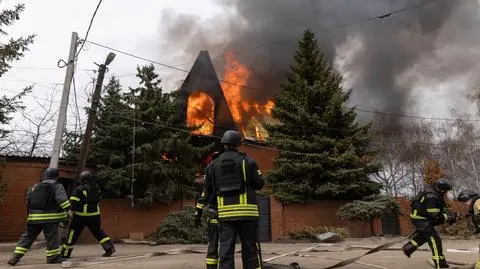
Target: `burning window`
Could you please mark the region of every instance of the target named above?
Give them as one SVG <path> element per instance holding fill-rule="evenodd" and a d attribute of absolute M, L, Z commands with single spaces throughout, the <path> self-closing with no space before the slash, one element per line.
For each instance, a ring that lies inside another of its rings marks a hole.
<path fill-rule="evenodd" d="M 196 91 L 190 95 L 188 99 L 187 116 L 187 127 L 196 127 L 199 128 L 193 131 L 194 134 L 208 135 L 212 135 L 214 130 L 214 109 L 215 107 L 213 99 L 207 94 L 200 91 Z"/>

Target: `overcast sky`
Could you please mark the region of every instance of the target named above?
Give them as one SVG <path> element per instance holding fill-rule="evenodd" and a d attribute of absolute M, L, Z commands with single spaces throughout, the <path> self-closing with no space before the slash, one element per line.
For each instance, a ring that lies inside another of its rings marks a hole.
<path fill-rule="evenodd" d="M 53 94 L 58 108 L 66 69 L 57 68 L 57 60 L 62 59 L 67 60 L 72 30 L 75 31 L 83 38 L 98 0 L 27 0 L 23 1 L 11 0 L 0 0 L 0 9 L 10 8 L 19 3 L 25 3 L 26 8 L 19 21 L 5 30 L 14 37 L 36 34 L 35 43 L 30 46 L 30 50 L 23 59 L 13 64 L 12 70 L 0 78 L 0 93 L 10 96 L 21 91 L 22 87 L 36 83 L 32 95 L 24 100 L 31 110 L 37 107 L 32 96 L 44 99 Z M 208 0 L 177 0 L 173 1 L 159 0 L 104 0 L 97 14 L 88 38 L 90 40 L 147 58 L 186 69 L 190 68 L 195 58 L 176 57 L 182 52 L 171 50 L 165 52 L 163 44 L 169 41 L 160 33 L 165 32 L 161 19 L 164 13 L 173 12 L 177 14 L 197 14 L 199 24 L 210 19 L 223 10 Z M 414 94 L 423 100 L 422 104 L 412 111 L 412 114 L 428 116 L 448 116 L 448 108 L 455 107 L 467 112 L 473 112 L 476 108 L 460 94 L 454 98 L 446 94 L 455 87 L 462 88 L 462 82 L 451 81 L 440 85 L 417 85 Z M 92 90 L 93 69 L 98 69 L 94 62 L 103 63 L 109 50 L 88 44 L 81 53 L 76 70 L 76 86 L 79 105 L 84 108 L 88 103 L 87 96 Z M 109 67 L 107 78 L 112 74 L 116 74 L 125 88 L 136 85 L 135 67 L 147 62 L 117 53 L 117 57 Z M 161 76 L 164 80 L 164 89 L 169 90 L 175 89 L 185 77 L 186 73 L 158 67 Z M 73 87 L 69 104 L 69 116 L 68 125 L 73 124 L 72 114 L 74 110 Z M 346 45 L 336 62 L 341 66 L 342 60 L 348 58 L 350 48 Z M 23 118 L 17 115 L 14 122 L 21 123 Z"/>
<path fill-rule="evenodd" d="M 21 91 L 24 86 L 31 85 L 30 81 L 36 82 L 33 94 L 40 98 L 47 98 L 54 91 L 58 107 L 66 68 L 61 69 L 57 67 L 57 60 L 62 59 L 67 60 L 72 30 L 77 32 L 82 39 L 87 29 L 90 19 L 98 1 L 94 0 L 75 1 L 71 0 L 51 0 L 31 1 L 3 0 L 0 5 L 1 9 L 9 8 L 18 3 L 25 3 L 26 8 L 18 22 L 6 29 L 11 36 L 17 37 L 35 33 L 37 37 L 24 58 L 14 64 L 12 69 L 0 79 L 0 91 L 10 96 Z M 215 14 L 215 7 L 207 1 L 178 0 L 172 1 L 144 0 L 134 3 L 130 0 L 104 0 L 97 14 L 88 38 L 89 40 L 154 60 L 174 65 L 180 64 L 174 61 L 175 55 L 159 51 L 162 43 L 160 18 L 162 13 L 173 10 L 177 13 L 195 13 L 207 18 Z M 91 92 L 93 86 L 91 82 L 94 75 L 90 70 L 98 69 L 94 62 L 103 63 L 109 50 L 87 44 L 81 53 L 76 69 L 76 84 L 78 100 L 81 106 L 87 105 L 87 93 Z M 110 66 L 108 76 L 115 74 L 119 76 L 123 86 L 134 86 L 137 82 L 135 75 L 137 65 L 147 64 L 143 61 L 119 53 Z M 163 69 L 159 72 L 164 79 L 164 86 L 168 91 L 177 86 L 186 75 L 182 72 Z M 30 106 L 36 105 L 32 98 L 28 97 L 24 102 Z M 192 64 L 183 62 L 181 67 L 189 68 Z M 69 103 L 69 115 L 73 107 L 73 98 Z M 22 119 L 17 117 L 17 121 Z"/>

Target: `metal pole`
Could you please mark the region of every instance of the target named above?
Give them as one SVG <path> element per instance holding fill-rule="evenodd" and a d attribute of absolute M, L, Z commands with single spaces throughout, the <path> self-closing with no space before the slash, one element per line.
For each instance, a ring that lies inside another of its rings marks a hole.
<path fill-rule="evenodd" d="M 69 56 L 67 64 L 67 68 L 64 82 L 61 103 L 58 118 L 51 159 L 50 162 L 50 167 L 58 168 L 58 164 L 61 150 L 62 146 L 63 135 L 66 124 L 66 116 L 69 98 L 70 89 L 74 72 L 74 64 L 75 58 L 78 39 L 78 35 L 76 32 L 72 32 L 70 49 Z"/>
<path fill-rule="evenodd" d="M 104 78 L 106 70 L 106 65 L 102 63 L 99 67 L 98 75 L 97 79 L 94 93 L 92 99 L 91 108 L 90 108 L 86 127 L 84 135 L 81 146 L 80 153 L 79 161 L 77 167 L 77 180 L 80 173 L 85 169 L 86 163 L 88 156 L 88 151 L 91 138 L 93 130 L 95 119 L 96 121 L 96 113 L 100 100 L 101 92 Z"/>

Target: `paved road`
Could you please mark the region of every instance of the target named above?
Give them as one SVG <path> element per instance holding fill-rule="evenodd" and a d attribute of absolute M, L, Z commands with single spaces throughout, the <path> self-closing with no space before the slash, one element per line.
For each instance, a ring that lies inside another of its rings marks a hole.
<path fill-rule="evenodd" d="M 287 264 L 296 261 L 304 268 L 313 269 L 319 269 L 335 263 L 340 259 L 345 259 L 359 255 L 367 250 L 346 250 L 345 247 L 354 245 L 373 246 L 386 242 L 391 239 L 364 239 L 350 240 L 338 246 L 320 247 L 314 252 L 305 252 L 300 256 L 289 256 L 277 259 L 274 263 Z M 179 254 L 126 261 L 116 261 L 83 268 L 115 268 L 138 269 L 142 268 L 201 269 L 205 268 L 203 254 Z M 342 268 L 349 269 L 384 268 L 392 269 L 431 268 L 427 261 L 431 254 L 427 251 L 419 251 L 410 259 L 406 258 L 399 250 L 387 250 L 360 259 L 361 264 L 352 264 Z M 117 246 L 116 257 L 134 255 L 138 255 L 180 248 L 189 248 L 204 251 L 206 247 L 202 245 L 175 245 L 151 247 L 144 245 L 131 245 L 123 244 Z M 274 243 L 270 244 L 263 244 L 264 260 L 280 254 L 314 246 L 316 244 L 285 244 Z M 60 265 L 45 265 L 44 249 L 36 249 L 29 252 L 22 261 L 20 268 L 60 268 Z M 74 250 L 73 258 L 79 259 L 98 260 L 103 251 L 99 245 L 78 245 Z M 444 248 L 473 248 L 478 247 L 478 242 L 462 240 L 445 240 Z M 473 263 L 477 257 L 477 253 L 454 253 L 446 252 L 447 259 L 451 259 Z M 0 268 L 10 268 L 5 264 L 10 256 L 10 252 L 0 252 Z M 237 268 L 241 268 L 241 258 L 239 253 L 236 254 Z"/>

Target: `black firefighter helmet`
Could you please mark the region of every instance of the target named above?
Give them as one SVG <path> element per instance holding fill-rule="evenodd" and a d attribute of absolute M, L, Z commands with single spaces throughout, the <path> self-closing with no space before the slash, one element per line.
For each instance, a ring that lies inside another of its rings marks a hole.
<path fill-rule="evenodd" d="M 447 192 L 451 190 L 452 190 L 453 185 L 451 181 L 445 178 L 441 178 L 439 179 L 433 183 L 433 185 L 438 191 L 443 192 Z"/>
<path fill-rule="evenodd" d="M 457 200 L 461 202 L 465 202 L 473 198 L 474 197 L 479 195 L 478 193 L 472 190 L 464 190 L 460 192 L 457 197 Z"/>
<path fill-rule="evenodd" d="M 46 169 L 44 173 L 44 179 L 58 179 L 59 173 L 58 169 L 56 168 L 50 167 Z"/>
<path fill-rule="evenodd" d="M 242 141 L 241 142 L 242 138 L 240 133 L 234 130 L 227 130 L 223 135 L 221 140 L 221 144 L 227 145 L 240 146 Z"/>

